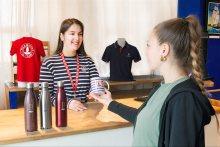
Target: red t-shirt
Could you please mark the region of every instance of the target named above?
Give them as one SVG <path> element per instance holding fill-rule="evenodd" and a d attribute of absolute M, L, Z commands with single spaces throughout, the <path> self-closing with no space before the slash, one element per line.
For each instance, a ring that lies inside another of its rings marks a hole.
<path fill-rule="evenodd" d="M 41 63 L 40 56 L 45 57 L 45 54 L 42 41 L 39 40 L 31 37 L 23 37 L 13 42 L 12 47 L 10 53 L 11 56 L 17 53 L 17 81 L 22 82 L 39 82 L 40 69 Z"/>

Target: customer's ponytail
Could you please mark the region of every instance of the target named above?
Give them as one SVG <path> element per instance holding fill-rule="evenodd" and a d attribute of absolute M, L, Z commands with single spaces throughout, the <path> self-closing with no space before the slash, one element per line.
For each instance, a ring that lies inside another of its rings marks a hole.
<path fill-rule="evenodd" d="M 204 87 L 204 83 L 202 79 L 203 77 L 202 71 L 200 67 L 201 62 L 200 59 L 200 55 L 201 37 L 201 27 L 198 20 L 192 15 L 191 15 L 187 17 L 186 20 L 188 23 L 190 38 L 190 47 L 191 45 L 190 55 L 192 58 L 192 68 L 191 70 L 193 74 L 192 75 L 193 78 L 199 86 L 203 94 L 206 95 L 206 89 Z"/>

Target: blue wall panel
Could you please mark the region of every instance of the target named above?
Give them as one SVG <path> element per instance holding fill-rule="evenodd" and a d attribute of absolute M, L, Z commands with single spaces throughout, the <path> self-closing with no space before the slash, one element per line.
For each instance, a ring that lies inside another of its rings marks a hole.
<path fill-rule="evenodd" d="M 178 12 L 177 16 L 180 18 L 186 17 L 191 14 L 194 15 L 196 15 L 198 18 L 203 29 L 204 18 L 205 14 L 204 15 L 205 11 L 205 0 L 189 0 L 191 1 L 185 0 L 178 0 Z"/>
<path fill-rule="evenodd" d="M 208 50 L 207 61 L 207 65 L 206 65 L 209 77 L 213 77 L 216 79 L 212 80 L 215 84 L 215 86 L 211 88 L 205 88 L 208 89 L 220 89 L 220 39 L 209 39 L 208 42 Z M 215 99 L 220 100 L 220 92 L 214 92 L 212 93 L 211 93 L 213 97 L 211 98 Z"/>

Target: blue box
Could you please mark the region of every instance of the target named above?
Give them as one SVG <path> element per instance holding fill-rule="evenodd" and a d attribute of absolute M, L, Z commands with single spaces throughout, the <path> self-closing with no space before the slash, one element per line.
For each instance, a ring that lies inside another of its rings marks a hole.
<path fill-rule="evenodd" d="M 10 92 L 9 90 L 9 99 L 10 105 L 10 109 L 17 109 L 17 92 Z"/>

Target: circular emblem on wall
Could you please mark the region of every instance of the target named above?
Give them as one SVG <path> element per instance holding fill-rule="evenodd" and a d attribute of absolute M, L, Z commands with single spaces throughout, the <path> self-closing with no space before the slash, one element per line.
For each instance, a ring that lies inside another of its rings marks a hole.
<path fill-rule="evenodd" d="M 25 58 L 30 58 L 34 55 L 35 51 L 32 45 L 33 44 L 27 43 L 26 43 L 22 45 L 20 49 L 20 54 Z"/>

